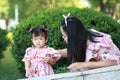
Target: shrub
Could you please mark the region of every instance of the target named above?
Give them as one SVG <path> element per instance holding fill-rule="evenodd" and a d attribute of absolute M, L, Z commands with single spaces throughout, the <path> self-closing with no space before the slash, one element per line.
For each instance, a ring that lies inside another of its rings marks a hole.
<path fill-rule="evenodd" d="M 9 43 L 9 40 L 6 36 L 8 32 L 5 30 L 0 28 L 0 59 L 4 57 L 4 55 L 2 54 L 4 50 L 5 50 Z"/>
<path fill-rule="evenodd" d="M 13 42 L 13 36 L 12 32 L 8 32 L 8 34 L 6 35 L 12 45 Z"/>
<path fill-rule="evenodd" d="M 24 66 L 22 61 L 21 61 L 25 53 L 25 50 L 26 48 L 32 46 L 29 34 L 26 30 L 26 28 L 30 25 L 34 28 L 36 26 L 43 26 L 45 24 L 47 25 L 49 29 L 49 33 L 48 36 L 49 40 L 47 44 L 50 46 L 56 48 L 54 49 L 58 49 L 65 48 L 66 46 L 61 36 L 60 29 L 59 30 L 60 22 L 63 18 L 62 15 L 65 14 L 65 15 L 69 13 L 70 12 L 72 16 L 75 16 L 79 18 L 83 23 L 86 27 L 87 28 L 93 28 L 100 31 L 111 34 L 116 45 L 120 48 L 120 42 L 117 42 L 118 39 L 120 39 L 119 32 L 120 34 L 119 28 L 120 30 L 120 25 L 117 21 L 113 19 L 109 16 L 100 12 L 97 12 L 91 9 L 85 8 L 86 9 L 70 8 L 54 8 L 56 9 L 42 11 L 38 11 L 36 12 L 32 15 L 26 19 L 21 22 L 13 31 L 13 39 L 14 43 L 12 47 L 13 48 L 12 52 L 17 61 L 19 66 L 18 66 L 21 72 L 24 72 Z M 60 72 L 66 72 L 65 67 L 63 71 L 59 71 L 57 70 L 61 70 L 62 65 L 63 67 L 66 66 L 66 59 L 61 59 L 61 61 L 57 62 L 57 63 L 54 67 L 55 71 L 59 73 Z"/>

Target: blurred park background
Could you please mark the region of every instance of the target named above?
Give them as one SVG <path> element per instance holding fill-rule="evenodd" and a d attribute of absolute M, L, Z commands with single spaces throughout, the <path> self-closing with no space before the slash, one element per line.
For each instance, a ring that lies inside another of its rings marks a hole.
<path fill-rule="evenodd" d="M 31 45 L 30 40 L 25 40 L 22 38 L 20 38 L 17 36 L 23 37 L 25 33 L 25 26 L 31 25 L 34 27 L 38 25 L 43 25 L 44 23 L 48 25 L 49 26 L 53 26 L 53 28 L 51 28 L 51 32 L 54 32 L 60 34 L 58 31 L 59 31 L 59 24 L 61 18 L 62 20 L 62 14 L 70 12 L 73 12 L 73 15 L 77 14 L 75 15 L 78 17 L 85 18 L 83 17 L 89 18 L 85 16 L 89 14 L 90 13 L 85 10 L 82 11 L 82 9 L 90 9 L 94 11 L 90 11 L 93 16 L 88 19 L 83 19 L 84 25 L 85 23 L 87 27 L 91 23 L 94 29 L 95 28 L 102 31 L 103 31 L 112 35 L 114 41 L 119 47 L 120 49 L 120 42 L 117 42 L 117 39 L 120 39 L 119 35 L 120 31 L 119 32 L 120 26 L 120 0 L 0 0 L 0 80 L 15 80 L 19 78 L 23 78 L 25 77 L 24 75 L 23 64 L 21 60 L 24 54 L 24 52 L 25 48 Z M 48 43 L 48 44 L 56 48 L 56 49 L 65 48 L 65 46 L 63 42 L 61 42 L 62 39 L 60 38 L 58 39 L 58 37 L 62 36 L 61 35 L 57 36 L 55 34 L 55 37 L 49 39 L 54 42 Z M 56 73 L 67 72 L 66 67 L 66 65 L 61 66 L 63 67 L 58 68 L 61 64 L 62 63 L 58 63 L 57 68 L 56 70 L 56 66 L 54 66 Z M 99 28 L 96 26 L 101 26 L 101 25 L 105 25 L 109 27 Z M 101 14 L 107 15 L 111 19 L 107 18 L 103 20 L 101 19 L 106 18 Z M 57 23 L 52 25 L 49 20 L 49 19 L 53 20 L 54 23 Z M 89 23 L 85 21 L 88 20 L 93 20 Z M 62 43 L 56 44 L 57 43 L 57 39 L 59 41 Z M 40 19 L 45 19 L 40 21 L 38 20 L 34 20 L 36 19 Z M 86 12 L 88 14 L 82 14 L 82 12 Z M 29 39 L 28 35 L 27 37 L 25 36 L 24 38 Z M 66 62 L 66 59 L 63 59 L 64 63 Z M 99 19 L 96 16 L 98 13 Z M 60 19 L 55 19 L 57 18 L 55 17 L 59 18 L 60 15 Z M 50 36 L 54 34 L 49 34 L 49 36 Z M 97 19 L 99 20 L 98 21 L 95 22 Z M 79 12 L 79 8 L 80 10 L 80 15 Z M 97 14 L 94 14 L 96 11 Z M 54 40 L 57 37 L 56 41 Z M 49 17 L 52 16 L 53 18 Z M 95 23 L 98 22 L 99 24 Z M 53 12 L 50 11 L 53 10 Z M 57 10 L 55 9 L 58 8 Z M 75 12 L 74 10 L 75 7 Z M 61 14 L 59 15 L 56 14 Z M 59 48 L 57 47 L 60 46 Z M 20 67 L 23 66 L 22 68 Z M 61 13 L 60 11 L 61 9 Z"/>
<path fill-rule="evenodd" d="M 70 6 L 75 7 L 82 8 L 87 7 L 95 9 L 95 10 L 103 12 L 109 15 L 118 20 L 119 20 L 120 16 L 120 0 L 0 0 L 0 26 L 3 28 L 8 29 L 12 27 L 22 20 L 26 18 L 36 11 L 39 10 L 44 10 L 50 8 L 61 7 L 59 6 L 70 7 Z M 2 22 L 4 23 L 3 19 L 5 19 L 6 24 L 3 24 L 2 26 Z"/>

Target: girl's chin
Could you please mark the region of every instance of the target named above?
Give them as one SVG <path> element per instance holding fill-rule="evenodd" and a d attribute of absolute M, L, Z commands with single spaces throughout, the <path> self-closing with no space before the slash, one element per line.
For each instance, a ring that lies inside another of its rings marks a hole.
<path fill-rule="evenodd" d="M 37 46 L 37 48 L 44 48 L 44 46 Z"/>

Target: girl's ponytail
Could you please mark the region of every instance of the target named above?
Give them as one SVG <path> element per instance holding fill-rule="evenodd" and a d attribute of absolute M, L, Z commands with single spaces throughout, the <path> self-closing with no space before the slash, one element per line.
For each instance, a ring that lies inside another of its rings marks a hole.
<path fill-rule="evenodd" d="M 48 28 L 45 24 L 43 29 L 46 31 L 48 31 Z"/>

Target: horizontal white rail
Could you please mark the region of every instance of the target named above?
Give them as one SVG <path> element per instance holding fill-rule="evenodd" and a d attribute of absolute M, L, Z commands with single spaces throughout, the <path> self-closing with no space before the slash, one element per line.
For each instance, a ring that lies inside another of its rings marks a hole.
<path fill-rule="evenodd" d="M 27 78 L 21 79 L 17 79 L 20 80 L 120 80 L 120 65 L 116 65 L 118 66 L 113 66 L 101 68 L 95 69 L 90 70 L 81 72 L 73 72 L 63 73 L 52 75 L 40 77 Z"/>

